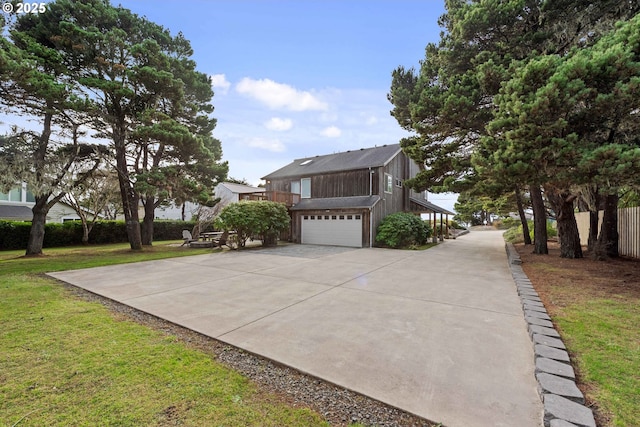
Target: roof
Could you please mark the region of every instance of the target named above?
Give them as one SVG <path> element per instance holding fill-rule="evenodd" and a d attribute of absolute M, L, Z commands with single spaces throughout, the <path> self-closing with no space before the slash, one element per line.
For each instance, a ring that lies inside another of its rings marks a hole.
<path fill-rule="evenodd" d="M 266 180 L 281 178 L 320 174 L 332 172 L 336 172 L 385 166 L 390 161 L 402 150 L 399 144 L 392 144 L 343 152 L 320 156 L 300 158 L 262 178 Z"/>
<path fill-rule="evenodd" d="M 418 199 L 419 198 L 410 197 L 410 202 L 415 203 L 422 207 L 426 208 L 427 210 L 432 212 L 450 215 L 454 215 L 456 214 L 436 205 L 426 200 Z"/>
<path fill-rule="evenodd" d="M 258 193 L 263 192 L 266 190 L 263 188 L 250 186 L 242 184 L 228 182 L 224 182 L 220 184 L 223 185 L 234 193 L 242 194 L 253 193 Z"/>
<path fill-rule="evenodd" d="M 0 205 L 0 218 L 4 219 L 13 220 L 27 221 L 31 221 L 33 217 L 32 209 L 26 206 L 4 205 Z"/>
<path fill-rule="evenodd" d="M 373 207 L 380 198 L 377 194 L 373 196 L 362 196 L 340 197 L 311 199 L 303 199 L 291 208 L 292 211 L 311 210 L 322 209 L 320 210 L 333 209 L 367 208 Z"/>

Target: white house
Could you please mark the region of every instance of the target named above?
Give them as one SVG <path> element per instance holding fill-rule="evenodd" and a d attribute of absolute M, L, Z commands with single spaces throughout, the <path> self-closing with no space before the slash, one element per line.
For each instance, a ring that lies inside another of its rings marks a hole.
<path fill-rule="evenodd" d="M 241 200 L 267 200 L 264 188 L 250 186 L 242 184 L 227 182 L 219 183 L 215 188 L 215 197 L 220 198 L 219 207 L 221 208 L 231 203 L 238 202 Z"/>
<path fill-rule="evenodd" d="M 28 191 L 26 183 L 22 183 L 21 185 L 17 185 L 7 193 L 0 193 L 0 220 L 31 221 L 33 216 L 31 208 L 35 205 L 35 198 L 32 193 Z M 47 222 L 55 222 L 60 223 L 73 220 L 80 220 L 80 218 L 71 206 L 63 202 L 57 202 L 49 211 L 47 217 Z"/>

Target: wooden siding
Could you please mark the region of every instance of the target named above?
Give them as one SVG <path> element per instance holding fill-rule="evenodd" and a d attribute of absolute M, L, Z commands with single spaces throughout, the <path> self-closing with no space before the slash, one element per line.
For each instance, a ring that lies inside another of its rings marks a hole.
<path fill-rule="evenodd" d="M 360 196 L 369 195 L 369 169 L 361 170 L 347 171 L 336 173 L 312 176 L 303 176 L 284 179 L 272 180 L 267 185 L 267 191 L 272 191 L 291 192 L 291 181 L 298 181 L 302 178 L 311 178 L 311 198 L 322 198 L 341 197 Z M 374 190 L 373 194 L 377 194 Z"/>
<path fill-rule="evenodd" d="M 291 181 L 298 181 L 302 178 L 311 178 L 311 198 L 351 197 L 352 196 L 379 195 L 380 199 L 371 210 L 367 209 L 331 210 L 331 215 L 336 212 L 353 213 L 363 214 L 363 246 L 368 247 L 371 243 L 375 243 L 376 230 L 383 218 L 392 213 L 410 210 L 409 196 L 413 193 L 404 186 L 404 181 L 416 174 L 420 167 L 401 152 L 383 167 L 373 168 L 370 176 L 370 169 L 364 169 L 310 176 L 301 176 L 270 180 L 266 185 L 265 191 L 291 192 Z M 300 215 L 316 215 L 325 212 L 303 211 L 292 212 L 291 235 L 291 240 L 299 243 L 301 238 L 300 234 L 301 226 Z M 386 193 L 384 183 L 385 173 L 391 175 L 393 179 L 391 193 Z M 402 181 L 402 186 L 395 185 L 398 179 Z M 369 241 L 370 230 L 372 235 L 372 242 Z"/>
<path fill-rule="evenodd" d="M 618 209 L 618 229 L 619 239 L 618 246 L 619 254 L 623 256 L 627 256 L 640 259 L 640 207 L 633 207 L 631 208 L 624 208 Z M 589 230 L 589 212 L 576 213 L 576 221 L 578 225 L 580 240 L 582 245 L 587 245 Z M 599 227 L 601 226 L 603 215 L 603 211 L 599 211 Z"/>
<path fill-rule="evenodd" d="M 377 228 L 385 217 L 391 213 L 409 211 L 409 198 L 410 190 L 404 186 L 404 181 L 410 177 L 410 170 L 409 166 L 411 162 L 405 154 L 401 153 L 389 162 L 385 167 L 380 169 L 376 175 L 378 185 L 380 189 L 379 195 L 381 199 L 372 210 L 372 239 L 375 244 L 375 242 Z M 393 178 L 391 194 L 384 192 L 384 184 L 385 174 L 390 174 Z M 402 180 L 402 186 L 398 187 L 396 184 L 396 179 Z"/>

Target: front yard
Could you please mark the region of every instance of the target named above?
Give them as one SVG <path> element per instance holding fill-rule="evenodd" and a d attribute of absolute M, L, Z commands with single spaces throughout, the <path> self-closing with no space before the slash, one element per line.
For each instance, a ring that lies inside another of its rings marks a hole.
<path fill-rule="evenodd" d="M 112 312 L 102 304 L 77 297 L 72 290 L 45 276 L 43 272 L 211 252 L 158 244 L 140 253 L 131 253 L 126 245 L 54 249 L 47 250 L 45 257 L 21 258 L 22 252 L 0 252 L 0 401 L 0 424 L 8 426 L 66 426 L 70 425 L 155 426 L 270 425 L 327 426 L 326 421 L 316 412 L 288 404 L 283 398 L 260 389 L 251 381 L 215 360 L 213 356 L 183 342 L 170 333 L 152 329 Z"/>
<path fill-rule="evenodd" d="M 578 384 L 595 414 L 599 426 L 640 426 L 640 260 L 613 260 L 605 262 L 588 259 L 560 259 L 557 244 L 550 243 L 550 256 L 533 255 L 530 249 L 521 244 L 515 245 L 523 261 L 522 266 L 544 303 L 567 347 L 578 376 Z"/>

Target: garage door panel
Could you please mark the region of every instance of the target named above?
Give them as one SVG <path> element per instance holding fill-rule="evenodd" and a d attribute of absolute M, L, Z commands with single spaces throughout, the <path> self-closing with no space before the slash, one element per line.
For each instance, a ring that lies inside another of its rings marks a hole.
<path fill-rule="evenodd" d="M 304 215 L 302 221 L 302 244 L 308 244 L 332 245 L 339 246 L 362 247 L 362 216 L 359 214 L 346 214 L 342 215 Z"/>

